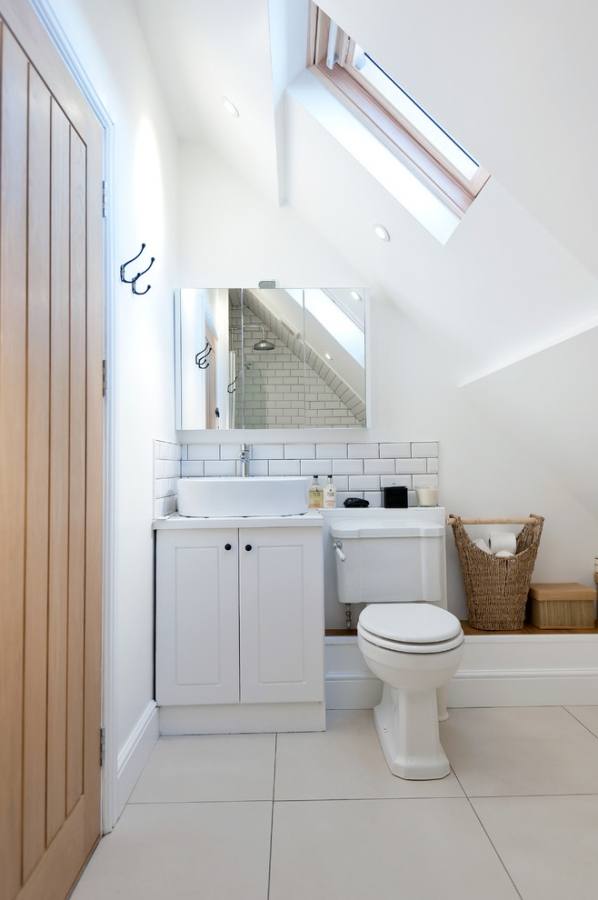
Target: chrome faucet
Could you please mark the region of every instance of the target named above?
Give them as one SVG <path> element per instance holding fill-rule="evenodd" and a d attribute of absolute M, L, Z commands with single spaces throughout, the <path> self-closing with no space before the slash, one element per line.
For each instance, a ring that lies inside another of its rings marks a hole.
<path fill-rule="evenodd" d="M 241 446 L 240 457 L 239 455 L 240 465 L 240 469 L 241 477 L 248 477 L 248 468 L 250 457 L 250 446 L 244 442 Z"/>

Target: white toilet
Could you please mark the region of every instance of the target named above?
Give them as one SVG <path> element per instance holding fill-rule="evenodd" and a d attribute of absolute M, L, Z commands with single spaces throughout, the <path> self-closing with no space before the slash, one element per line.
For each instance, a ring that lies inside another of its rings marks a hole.
<path fill-rule="evenodd" d="M 451 770 L 439 738 L 437 698 L 458 668 L 462 655 L 464 637 L 459 620 L 446 609 L 445 514 L 443 509 L 382 510 L 333 518 L 331 532 L 336 554 L 339 602 L 367 604 L 361 613 L 358 624 L 358 645 L 368 667 L 383 683 L 382 701 L 374 710 L 377 731 L 390 771 L 403 778 L 418 780 L 444 778 Z"/>

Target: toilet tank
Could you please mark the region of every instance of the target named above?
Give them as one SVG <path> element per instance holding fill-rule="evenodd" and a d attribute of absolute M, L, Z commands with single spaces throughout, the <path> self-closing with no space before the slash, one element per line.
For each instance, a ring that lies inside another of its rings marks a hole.
<path fill-rule="evenodd" d="M 398 519 L 370 516 L 332 522 L 330 532 L 335 549 L 338 592 L 338 598 L 341 603 L 427 602 L 446 607 L 446 582 L 445 527 L 441 521 L 420 520 L 415 516 Z"/>

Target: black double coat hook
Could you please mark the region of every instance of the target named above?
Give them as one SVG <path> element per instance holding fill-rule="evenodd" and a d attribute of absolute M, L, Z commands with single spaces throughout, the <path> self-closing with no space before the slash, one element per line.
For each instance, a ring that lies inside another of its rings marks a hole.
<path fill-rule="evenodd" d="M 139 272 L 131 279 L 127 279 L 125 271 L 127 267 L 141 257 L 146 247 L 146 243 L 142 243 L 140 251 L 132 258 L 121 264 L 120 269 L 120 278 L 123 283 L 131 284 L 132 293 L 136 295 L 144 295 L 151 289 L 151 285 L 147 285 L 144 291 L 137 290 L 136 285 L 138 279 L 150 270 L 155 261 L 155 257 L 151 257 L 149 264 L 146 268 Z"/>

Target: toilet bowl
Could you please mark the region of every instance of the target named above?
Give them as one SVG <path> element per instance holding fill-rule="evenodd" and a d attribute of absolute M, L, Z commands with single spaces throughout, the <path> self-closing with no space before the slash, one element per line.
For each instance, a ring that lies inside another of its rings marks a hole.
<path fill-rule="evenodd" d="M 383 683 L 382 699 L 374 711 L 376 729 L 388 766 L 393 774 L 406 779 L 419 780 L 444 778 L 450 771 L 450 765 L 440 742 L 438 720 L 437 691 L 446 685 L 457 670 L 462 657 L 464 636 L 458 619 L 446 610 L 423 602 L 402 604 L 375 604 L 365 607 L 358 621 L 358 646 L 368 667 Z"/>
<path fill-rule="evenodd" d="M 369 669 L 383 684 L 382 699 L 374 711 L 375 724 L 383 751 L 391 772 L 399 777 L 417 780 L 442 778 L 449 774 L 450 766 L 439 739 L 439 707 L 442 718 L 446 718 L 446 710 L 441 699 L 462 658 L 464 637 L 459 620 L 446 609 L 445 514 L 442 509 L 412 509 L 373 512 L 370 516 L 339 516 L 332 521 L 330 530 L 336 557 L 338 600 L 345 604 L 365 604 L 358 621 L 358 646 Z"/>

